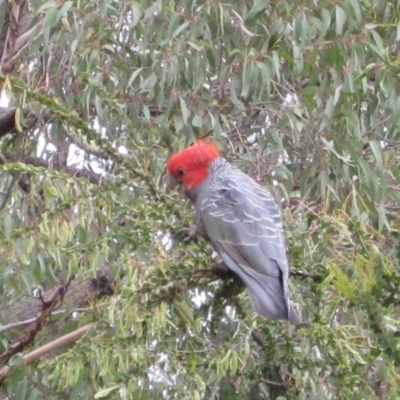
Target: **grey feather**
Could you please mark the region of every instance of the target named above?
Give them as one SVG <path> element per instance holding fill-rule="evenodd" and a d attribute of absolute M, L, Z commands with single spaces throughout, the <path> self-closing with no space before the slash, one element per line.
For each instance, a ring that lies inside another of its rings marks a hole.
<path fill-rule="evenodd" d="M 222 158 L 218 158 L 211 164 L 209 177 L 189 194 L 195 205 L 198 218 L 201 222 L 212 244 L 228 267 L 242 279 L 247 288 L 254 310 L 266 318 L 275 319 L 288 319 L 295 323 L 299 322 L 299 318 L 289 299 L 288 286 L 288 266 L 282 222 L 279 208 L 271 194 L 250 177 L 234 167 Z"/>

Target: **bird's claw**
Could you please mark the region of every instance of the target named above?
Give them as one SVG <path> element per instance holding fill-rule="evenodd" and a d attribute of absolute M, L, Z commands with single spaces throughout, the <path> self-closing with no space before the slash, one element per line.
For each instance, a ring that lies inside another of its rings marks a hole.
<path fill-rule="evenodd" d="M 183 237 L 182 241 L 183 240 L 185 242 L 189 242 L 195 240 L 197 237 L 197 233 L 196 229 L 192 228 L 184 228 L 175 232 L 173 235 L 174 238 L 179 237 Z"/>

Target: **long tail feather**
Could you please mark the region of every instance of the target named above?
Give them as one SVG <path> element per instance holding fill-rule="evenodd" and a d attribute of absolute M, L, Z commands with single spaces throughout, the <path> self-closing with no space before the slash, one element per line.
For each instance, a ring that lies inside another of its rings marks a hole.
<path fill-rule="evenodd" d="M 269 319 L 279 319 L 288 320 L 295 324 L 301 322 L 299 316 L 293 307 L 292 303 L 287 299 L 284 296 L 280 282 L 278 278 L 259 276 L 256 278 L 251 275 L 245 273 L 241 273 L 240 276 L 247 288 L 254 310 L 261 315 Z"/>

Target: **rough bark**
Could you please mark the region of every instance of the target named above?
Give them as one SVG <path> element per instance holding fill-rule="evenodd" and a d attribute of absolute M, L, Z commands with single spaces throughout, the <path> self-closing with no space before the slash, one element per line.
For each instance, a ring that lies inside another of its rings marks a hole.
<path fill-rule="evenodd" d="M 29 2 L 22 0 L 10 0 L 2 2 L 0 5 L 1 9 L 5 16 L 0 36 L 0 72 L 6 74 L 13 72 L 15 62 L 22 54 L 26 48 L 28 42 L 32 35 L 36 35 L 38 31 L 36 29 L 34 25 L 34 18 L 29 8 Z"/>
<path fill-rule="evenodd" d="M 113 294 L 115 289 L 115 282 L 112 274 L 112 270 L 109 266 L 105 266 L 100 270 L 95 278 L 89 276 L 84 279 L 80 279 L 76 278 L 72 280 L 64 296 L 62 303 L 53 308 L 53 312 L 73 307 L 77 308 L 87 306 L 92 300 Z M 42 309 L 43 301 L 52 297 L 55 289 L 52 289 L 42 294 L 42 299 L 31 297 L 11 307 L 11 309 L 4 309 L 0 310 L 0 332 L 9 329 L 20 331 L 30 327 L 35 323 L 35 319 Z"/>

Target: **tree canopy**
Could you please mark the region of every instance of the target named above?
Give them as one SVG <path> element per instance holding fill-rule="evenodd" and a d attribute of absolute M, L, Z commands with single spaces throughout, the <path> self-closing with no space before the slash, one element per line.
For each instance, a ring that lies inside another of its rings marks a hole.
<path fill-rule="evenodd" d="M 0 392 L 3 399 L 184 399 L 188 400 L 335 399 L 398 399 L 400 395 L 399 301 L 400 122 L 399 77 L 400 3 L 394 0 L 212 1 L 181 0 L 173 1 L 90 0 L 70 1 L 6 0 L 0 3 L 0 81 L 2 90 L 0 120 Z M 283 211 L 291 270 L 291 297 L 306 323 L 296 327 L 282 321 L 268 321 L 255 314 L 240 283 L 216 270 L 217 257 L 205 239 L 186 244 L 175 232 L 193 223 L 193 207 L 177 192 L 166 193 L 159 182 L 168 156 L 205 135 L 216 142 L 225 158 L 272 190 Z"/>

